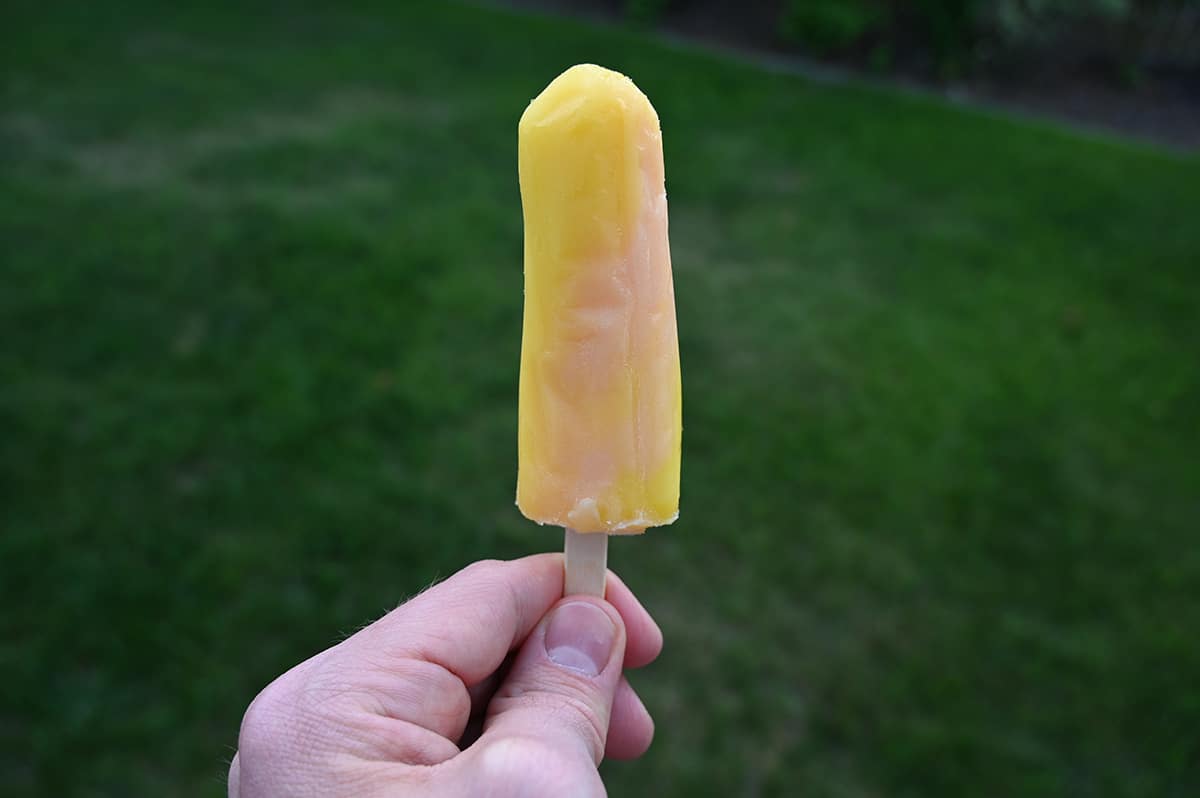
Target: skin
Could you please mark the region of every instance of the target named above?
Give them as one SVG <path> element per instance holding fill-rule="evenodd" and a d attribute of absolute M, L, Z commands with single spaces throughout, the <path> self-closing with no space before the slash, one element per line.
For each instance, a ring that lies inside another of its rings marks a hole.
<path fill-rule="evenodd" d="M 282 674 L 256 697 L 245 714 L 229 776 L 230 798 L 269 796 L 532 796 L 605 796 L 597 768 L 604 756 L 628 760 L 645 753 L 653 737 L 654 723 L 622 671 L 651 663 L 662 650 L 661 630 L 629 589 L 610 571 L 606 599 L 576 596 L 564 599 L 562 555 L 544 554 L 507 562 L 486 561 L 473 564 L 338 644 Z"/>

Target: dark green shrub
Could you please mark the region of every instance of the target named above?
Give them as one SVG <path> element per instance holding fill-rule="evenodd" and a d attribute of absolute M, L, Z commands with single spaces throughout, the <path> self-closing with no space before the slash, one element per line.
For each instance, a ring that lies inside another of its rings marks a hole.
<path fill-rule="evenodd" d="M 929 54 L 927 60 L 942 73 L 963 71 L 970 63 L 975 36 L 975 0 L 916 0 L 912 2 L 897 0 L 789 0 L 784 3 L 779 26 L 782 37 L 804 48 L 823 55 L 844 53 L 871 40 L 873 45 L 867 52 L 870 63 L 875 66 L 890 65 L 900 42 L 911 50 Z"/>
<path fill-rule="evenodd" d="M 928 49 L 935 67 L 942 77 L 956 77 L 970 68 L 974 59 L 977 28 L 977 10 L 981 4 L 973 0 L 918 0 L 913 5 L 913 12 L 918 34 Z"/>
<path fill-rule="evenodd" d="M 790 0 L 784 4 L 780 22 L 780 31 L 785 39 L 820 54 L 833 54 L 843 52 L 860 42 L 867 34 L 881 27 L 887 21 L 887 10 L 881 3 L 868 0 Z"/>
<path fill-rule="evenodd" d="M 625 0 L 624 11 L 626 19 L 631 22 L 644 25 L 650 25 L 657 22 L 671 0 Z"/>
<path fill-rule="evenodd" d="M 1135 10 L 1133 0 L 995 0 L 984 5 L 976 25 L 998 47 L 1022 50 L 1044 49 L 1066 42 L 1081 34 L 1099 45 L 1105 30 L 1123 26 L 1132 16 Z M 1147 9 L 1167 4 L 1159 1 L 1142 3 Z"/>

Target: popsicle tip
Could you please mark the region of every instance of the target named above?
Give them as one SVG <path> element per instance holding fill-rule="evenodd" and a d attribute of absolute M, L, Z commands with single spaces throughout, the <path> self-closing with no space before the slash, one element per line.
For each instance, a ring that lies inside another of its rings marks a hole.
<path fill-rule="evenodd" d="M 569 67 L 560 74 L 536 97 L 529 103 L 520 120 L 520 129 L 525 130 L 549 126 L 572 119 L 586 105 L 612 105 L 625 113 L 643 111 L 653 117 L 657 125 L 658 116 L 649 100 L 630 78 L 619 72 L 591 63 L 581 63 Z"/>

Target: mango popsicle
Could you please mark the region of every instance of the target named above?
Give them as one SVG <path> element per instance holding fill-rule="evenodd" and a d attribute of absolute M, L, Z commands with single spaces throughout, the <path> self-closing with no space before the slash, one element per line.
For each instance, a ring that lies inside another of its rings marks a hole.
<path fill-rule="evenodd" d="M 571 67 L 552 82 L 526 109 L 519 124 L 519 175 L 525 227 L 525 303 L 520 377 L 518 505 L 527 518 L 582 533 L 630 534 L 673 522 L 678 514 L 681 431 L 681 381 L 670 258 L 661 135 L 657 113 L 631 80 L 616 72 L 587 64 Z"/>

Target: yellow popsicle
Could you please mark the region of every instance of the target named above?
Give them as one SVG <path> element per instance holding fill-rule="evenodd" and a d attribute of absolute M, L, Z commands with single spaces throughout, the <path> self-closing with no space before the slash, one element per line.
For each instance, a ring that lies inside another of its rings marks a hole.
<path fill-rule="evenodd" d="M 529 519 L 585 532 L 630 533 L 673 522 L 678 514 L 681 432 L 681 379 L 670 256 L 661 133 L 657 114 L 644 94 L 625 76 L 592 64 L 573 66 L 553 81 L 527 108 L 519 124 L 519 171 L 525 230 L 525 300 L 520 379 L 518 505 Z"/>

